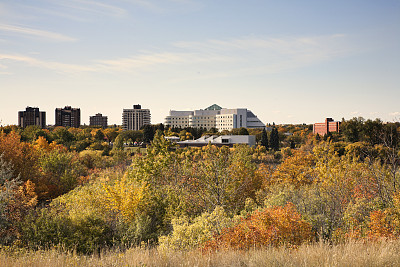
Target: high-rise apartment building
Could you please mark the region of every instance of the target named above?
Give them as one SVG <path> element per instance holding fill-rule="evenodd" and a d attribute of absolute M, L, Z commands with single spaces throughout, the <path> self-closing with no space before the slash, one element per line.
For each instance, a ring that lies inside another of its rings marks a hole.
<path fill-rule="evenodd" d="M 55 119 L 56 121 L 55 126 L 59 126 L 70 127 L 79 128 L 80 126 L 80 108 L 73 108 L 70 106 L 66 106 L 63 108 L 56 108 L 55 113 Z"/>
<path fill-rule="evenodd" d="M 143 109 L 142 110 L 141 105 L 133 105 L 133 109 L 123 109 L 122 118 L 122 126 L 123 130 L 138 130 L 145 125 L 149 125 L 151 121 L 150 109 Z"/>
<path fill-rule="evenodd" d="M 107 116 L 104 116 L 100 113 L 98 113 L 94 116 L 90 116 L 89 121 L 89 125 L 92 126 L 100 126 L 104 128 L 107 128 L 108 124 L 108 120 Z"/>
<path fill-rule="evenodd" d="M 45 129 L 46 126 L 46 113 L 42 111 L 39 111 L 39 108 L 35 107 L 27 107 L 25 111 L 19 111 L 18 114 L 18 124 L 19 126 L 24 128 L 28 126 L 35 125 Z"/>
<path fill-rule="evenodd" d="M 165 119 L 165 125 L 175 128 L 184 128 L 188 127 L 197 128 L 205 128 L 208 130 L 212 128 L 216 128 L 220 131 L 227 130 L 231 130 L 235 128 L 264 128 L 265 124 L 260 121 L 251 111 L 245 108 L 225 109 L 215 104 L 203 110 L 185 111 L 179 111 L 171 110 L 169 115 Z"/>

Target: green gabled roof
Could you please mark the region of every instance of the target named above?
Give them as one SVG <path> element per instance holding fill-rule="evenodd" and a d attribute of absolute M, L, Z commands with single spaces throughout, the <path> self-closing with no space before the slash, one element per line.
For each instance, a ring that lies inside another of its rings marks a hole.
<path fill-rule="evenodd" d="M 220 105 L 214 104 L 205 109 L 206 110 L 220 110 L 223 108 L 219 106 Z"/>

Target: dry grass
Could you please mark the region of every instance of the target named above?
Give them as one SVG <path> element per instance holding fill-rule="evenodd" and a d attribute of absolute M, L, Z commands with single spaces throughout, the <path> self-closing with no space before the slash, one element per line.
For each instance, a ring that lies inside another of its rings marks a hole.
<path fill-rule="evenodd" d="M 181 251 L 167 251 L 161 252 L 154 249 L 149 250 L 137 248 L 133 248 L 123 252 L 105 252 L 98 255 L 87 256 L 77 255 L 73 253 L 62 253 L 55 250 L 12 253 L 0 251 L 0 266 L 38 266 L 42 267 L 59 266 L 177 266 L 400 266 L 400 241 L 386 241 L 378 243 L 371 243 L 351 242 L 341 245 L 330 246 L 325 244 L 302 245 L 298 249 L 276 248 L 269 248 L 261 250 L 246 251 L 224 251 L 213 253 L 202 253 L 198 251 L 185 252 Z"/>

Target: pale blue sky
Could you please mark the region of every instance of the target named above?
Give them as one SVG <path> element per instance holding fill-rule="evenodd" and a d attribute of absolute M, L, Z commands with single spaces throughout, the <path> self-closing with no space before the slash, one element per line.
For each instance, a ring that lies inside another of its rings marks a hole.
<path fill-rule="evenodd" d="M 122 109 L 138 104 L 151 110 L 152 123 L 163 122 L 170 109 L 183 110 L 204 108 L 215 103 L 227 108 L 245 107 L 251 110 L 265 123 L 310 123 L 323 121 L 326 116 L 337 120 L 359 116 L 387 121 L 400 120 L 400 0 L 273 1 L 195 0 L 18 0 L 0 0 L 0 120 L 2 125 L 17 124 L 17 112 L 28 106 L 36 106 L 47 113 L 47 124 L 54 124 L 54 109 L 68 105 L 81 108 L 82 123 L 88 124 L 90 116 L 100 112 L 108 116 L 110 124 L 121 124 Z"/>

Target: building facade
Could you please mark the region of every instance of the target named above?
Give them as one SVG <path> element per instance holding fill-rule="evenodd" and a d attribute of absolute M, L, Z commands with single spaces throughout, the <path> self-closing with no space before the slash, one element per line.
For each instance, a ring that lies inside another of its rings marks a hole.
<path fill-rule="evenodd" d="M 246 144 L 252 147 L 256 145 L 256 136 L 252 135 L 224 135 L 220 136 L 216 135 L 211 136 L 205 135 L 198 139 L 194 140 L 188 140 L 177 142 L 177 144 L 181 147 L 199 147 L 206 146 L 209 144 L 217 146 L 226 146 L 233 147 L 233 145 L 238 144 Z"/>
<path fill-rule="evenodd" d="M 55 126 L 71 127 L 78 128 L 80 127 L 80 123 L 81 119 L 80 114 L 80 108 L 73 108 L 70 106 L 66 106 L 63 108 L 56 108 L 55 113 L 55 120 L 56 118 Z"/>
<path fill-rule="evenodd" d="M 315 123 L 313 126 L 313 132 L 314 134 L 325 135 L 331 132 L 339 132 L 340 130 L 340 123 L 339 121 L 335 121 L 331 118 L 326 118 L 325 122 L 323 123 Z"/>
<path fill-rule="evenodd" d="M 245 108 L 225 109 L 215 104 L 203 110 L 185 111 L 179 111 L 171 110 L 169 114 L 165 119 L 165 125 L 174 128 L 184 128 L 188 127 L 197 128 L 205 128 L 208 130 L 212 128 L 216 128 L 220 131 L 243 127 L 248 128 L 264 128 L 265 124 L 260 121 L 251 111 Z"/>
<path fill-rule="evenodd" d="M 35 125 L 45 129 L 46 125 L 46 113 L 42 111 L 39 111 L 39 108 L 35 107 L 26 107 L 26 111 L 19 111 L 18 114 L 18 123 L 19 127 L 23 127 L 24 128 L 28 126 Z"/>
<path fill-rule="evenodd" d="M 100 126 L 104 128 L 107 128 L 108 124 L 108 117 L 106 116 L 104 116 L 100 113 L 98 113 L 94 116 L 90 116 L 89 119 L 89 125 L 92 126 Z"/>
<path fill-rule="evenodd" d="M 133 105 L 133 109 L 123 109 L 122 118 L 122 129 L 125 130 L 139 130 L 145 125 L 150 125 L 151 121 L 151 117 L 150 110 L 148 109 L 143 109 L 142 110 L 141 105 Z"/>

